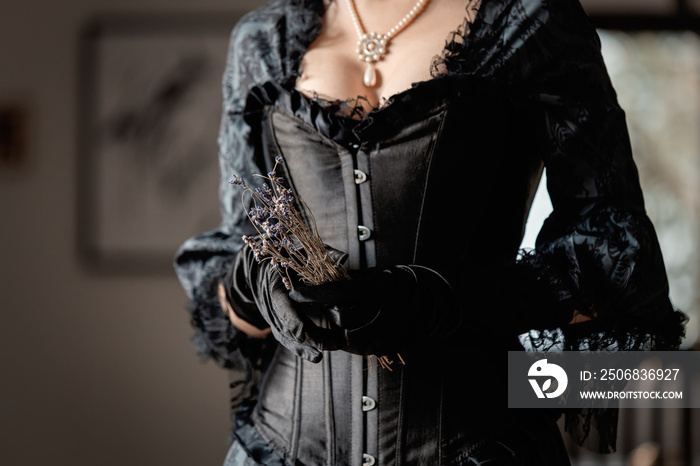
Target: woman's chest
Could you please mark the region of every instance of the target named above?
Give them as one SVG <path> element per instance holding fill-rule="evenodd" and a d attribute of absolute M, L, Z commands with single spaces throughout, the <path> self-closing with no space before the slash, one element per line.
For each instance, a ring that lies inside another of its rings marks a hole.
<path fill-rule="evenodd" d="M 387 40 L 383 56 L 372 65 L 376 71 L 376 79 L 374 85 L 366 86 L 365 79 L 368 63 L 358 57 L 359 24 L 360 30 L 367 33 L 386 34 L 402 22 L 416 4 L 414 0 L 406 0 L 399 2 L 370 2 L 359 0 L 337 0 L 330 4 L 323 18 L 323 27 L 304 55 L 301 64 L 301 74 L 296 84 L 297 89 L 307 95 L 315 95 L 334 100 L 356 99 L 359 95 L 367 99 L 367 107 L 376 107 L 390 97 L 411 87 L 412 83 L 430 80 L 433 60 L 442 54 L 447 42 L 464 21 L 469 1 L 461 0 L 427 0 L 411 18 L 405 26 Z M 380 45 L 370 43 L 369 48 L 376 49 Z M 353 6 L 355 15 L 351 13 Z"/>
<path fill-rule="evenodd" d="M 268 107 L 263 126 L 263 144 L 270 159 L 280 156 L 284 159 L 284 175 L 312 213 L 321 235 L 328 244 L 349 253 L 351 265 L 403 262 L 424 263 L 444 270 L 450 265 L 434 263 L 442 256 L 433 248 L 442 244 L 446 229 L 465 214 L 479 224 L 484 217 L 510 238 L 500 244 L 516 244 L 520 235 L 531 184 L 536 182 L 539 164 L 522 144 L 521 133 L 511 119 L 514 113 L 508 106 L 503 94 L 471 80 L 444 78 L 427 82 L 400 96 L 388 106 L 373 113 L 350 131 L 351 137 L 343 142 L 333 138 L 333 129 L 347 120 L 339 119 L 322 126 L 310 116 L 315 114 L 328 117 L 314 105 L 296 110 L 278 102 Z M 464 236 L 476 240 L 477 230 Z M 465 247 L 473 242 L 465 239 Z"/>

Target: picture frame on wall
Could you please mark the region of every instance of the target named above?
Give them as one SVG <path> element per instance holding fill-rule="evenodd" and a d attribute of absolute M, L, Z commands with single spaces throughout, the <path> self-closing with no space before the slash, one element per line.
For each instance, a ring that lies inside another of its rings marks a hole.
<path fill-rule="evenodd" d="M 83 263 L 95 271 L 133 273 L 171 273 L 173 257 L 185 238 L 216 227 L 220 220 L 217 196 L 219 177 L 217 138 L 222 108 L 221 80 L 224 71 L 230 33 L 241 14 L 226 13 L 206 15 L 114 15 L 95 18 L 84 28 L 80 38 L 80 157 L 78 167 L 78 250 Z"/>

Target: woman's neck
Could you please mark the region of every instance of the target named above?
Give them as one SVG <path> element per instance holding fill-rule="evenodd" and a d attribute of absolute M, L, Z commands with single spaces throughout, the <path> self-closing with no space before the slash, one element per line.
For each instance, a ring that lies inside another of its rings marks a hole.
<path fill-rule="evenodd" d="M 370 87 L 363 82 L 367 64 L 359 59 L 356 50 L 358 46 L 358 34 L 346 0 L 333 0 L 326 9 L 320 33 L 309 47 L 301 62 L 301 73 L 296 85 L 298 90 L 308 95 L 316 94 L 338 100 L 345 100 L 364 97 L 368 106 L 375 107 L 391 96 L 410 88 L 412 83 L 431 79 L 431 66 L 434 58 L 441 55 L 450 34 L 458 28 L 465 18 L 468 0 L 431 0 L 420 14 L 416 15 L 410 25 L 392 37 L 386 47 L 386 55 L 374 65 L 378 73 L 376 84 Z M 384 34 L 392 29 L 416 4 L 416 0 L 354 0 L 358 17 L 365 31 Z"/>

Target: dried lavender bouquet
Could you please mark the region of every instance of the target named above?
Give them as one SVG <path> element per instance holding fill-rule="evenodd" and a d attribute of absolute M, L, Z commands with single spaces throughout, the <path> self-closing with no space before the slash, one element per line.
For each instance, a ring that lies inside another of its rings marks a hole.
<path fill-rule="evenodd" d="M 242 197 L 249 193 L 253 199 L 253 206 L 247 215 L 258 232 L 257 237 L 243 236 L 244 242 L 253 250 L 255 259 L 259 262 L 268 259 L 282 277 L 283 282 L 288 291 L 294 288 L 289 272 L 293 271 L 304 281 L 312 285 L 316 285 L 332 281 L 351 279 L 346 269 L 331 258 L 318 232 L 316 223 L 311 211 L 301 198 L 284 186 L 284 179 L 276 174 L 277 166 L 283 163 L 282 157 L 277 156 L 272 170 L 266 175 L 253 175 L 269 181 L 256 188 L 250 188 L 240 176 L 234 175 L 230 183 L 244 189 Z M 370 367 L 374 367 L 374 357 L 380 367 L 391 370 L 391 365 L 395 362 L 387 356 L 369 355 Z M 305 223 L 295 206 L 295 200 L 306 207 L 312 222 L 311 228 Z M 400 354 L 396 354 L 400 363 L 405 364 Z"/>
<path fill-rule="evenodd" d="M 281 275 L 286 289 L 294 289 L 289 273 L 290 269 L 304 281 L 313 285 L 350 278 L 344 267 L 334 262 L 319 235 L 314 217 L 302 199 L 283 185 L 285 180 L 276 174 L 277 166 L 283 162 L 279 155 L 272 170 L 266 176 L 255 175 L 268 181 L 257 188 L 250 188 L 239 176 L 234 175 L 230 183 L 244 188 L 243 196 L 250 194 L 253 198 L 253 206 L 247 215 L 258 232 L 258 237 L 242 236 L 243 241 L 253 250 L 255 259 L 259 262 L 267 258 Z M 311 228 L 305 223 L 295 206 L 295 200 L 307 207 L 312 223 Z"/>

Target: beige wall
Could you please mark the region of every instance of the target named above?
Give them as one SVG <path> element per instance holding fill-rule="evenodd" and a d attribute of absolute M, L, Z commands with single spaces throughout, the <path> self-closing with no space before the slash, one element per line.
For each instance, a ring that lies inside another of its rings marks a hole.
<path fill-rule="evenodd" d="M 31 104 L 30 145 L 27 165 L 16 171 L 0 169 L 0 464 L 11 466 L 217 465 L 223 462 L 229 424 L 226 374 L 211 364 L 201 364 L 188 340 L 192 333 L 184 307 L 185 297 L 172 272 L 154 276 L 116 276 L 91 274 L 80 266 L 75 249 L 77 133 L 76 99 L 78 31 L 88 17 L 103 12 L 232 11 L 252 5 L 238 0 L 5 0 L 0 7 L 0 99 L 16 96 Z"/>
<path fill-rule="evenodd" d="M 233 0 L 4 0 L 0 9 L 0 97 L 20 96 L 31 105 L 29 163 L 19 171 L 0 170 L 0 464 L 14 466 L 218 465 L 223 460 L 229 423 L 225 373 L 211 364 L 201 364 L 187 340 L 192 334 L 184 308 L 185 298 L 173 273 L 150 276 L 93 275 L 81 268 L 75 252 L 76 215 L 77 109 L 77 31 L 91 14 L 108 11 L 234 11 L 260 2 Z"/>

